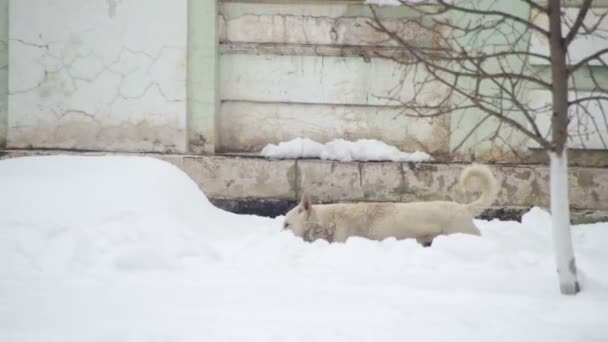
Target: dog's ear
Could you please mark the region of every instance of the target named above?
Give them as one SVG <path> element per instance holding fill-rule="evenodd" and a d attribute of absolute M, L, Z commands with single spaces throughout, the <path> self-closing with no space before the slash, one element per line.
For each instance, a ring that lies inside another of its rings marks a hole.
<path fill-rule="evenodd" d="M 310 212 L 312 205 L 311 199 L 308 193 L 304 193 L 302 196 L 299 206 L 300 210 L 303 211 Z"/>

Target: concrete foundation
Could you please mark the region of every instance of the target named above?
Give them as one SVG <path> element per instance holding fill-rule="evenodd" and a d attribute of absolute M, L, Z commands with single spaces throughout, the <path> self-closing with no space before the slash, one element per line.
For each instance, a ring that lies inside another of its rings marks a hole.
<path fill-rule="evenodd" d="M 174 164 L 190 176 L 213 202 L 219 206 L 235 212 L 279 216 L 295 204 L 304 191 L 308 192 L 316 202 L 385 201 L 398 201 L 402 202 L 436 200 L 470 201 L 474 194 L 464 195 L 458 188 L 457 183 L 460 173 L 466 164 L 425 163 L 355 162 L 348 163 L 308 159 L 296 160 L 269 160 L 257 157 L 239 156 L 209 156 L 174 154 L 129 154 L 157 158 Z M 531 206 L 549 207 L 548 167 L 543 165 L 510 166 L 506 165 L 494 165 L 493 170 L 501 186 L 501 190 L 493 207 L 482 215 L 486 218 L 494 217 L 516 219 Z M 574 221 L 589 222 L 608 219 L 608 168 L 580 167 L 570 167 L 570 198 Z M 73 154 L 78 152 L 60 151 L 7 150 L 0 153 L 0 159 L 36 155 Z M 78 153 L 94 156 L 108 154 L 101 152 Z"/>

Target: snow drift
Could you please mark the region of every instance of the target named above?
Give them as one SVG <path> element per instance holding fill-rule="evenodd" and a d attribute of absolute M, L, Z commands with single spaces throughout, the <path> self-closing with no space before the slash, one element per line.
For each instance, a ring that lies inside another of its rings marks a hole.
<path fill-rule="evenodd" d="M 51 156 L 53 157 L 21 158 L 2 161 L 0 169 L 0 207 L 5 209 L 0 220 L 3 238 L 0 242 L 0 264 L 4 270 L 18 266 L 49 271 L 56 267 L 89 269 L 104 266 L 124 268 L 173 268 L 178 266 L 184 257 L 195 255 L 215 255 L 207 242 L 210 238 L 224 239 L 240 232 L 244 218 L 215 208 L 187 175 L 171 164 L 152 158 Z M 220 229 L 225 224 L 232 224 L 232 229 Z M 257 221 L 251 218 L 246 222 Z"/>

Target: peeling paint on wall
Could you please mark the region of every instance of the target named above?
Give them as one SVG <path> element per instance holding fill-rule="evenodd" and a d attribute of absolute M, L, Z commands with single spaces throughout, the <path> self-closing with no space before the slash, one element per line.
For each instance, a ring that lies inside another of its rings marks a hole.
<path fill-rule="evenodd" d="M 11 129 L 9 136 L 12 148 L 55 148 L 64 149 L 122 151 L 128 152 L 139 151 L 162 152 L 178 152 L 183 144 L 183 140 L 175 138 L 185 135 L 184 130 L 177 130 L 170 125 L 155 125 L 145 120 L 134 122 L 123 122 L 115 123 L 105 122 L 101 123 L 97 121 L 94 116 L 88 116 L 75 112 L 70 112 L 58 121 L 50 122 L 39 121 L 30 126 L 16 126 Z"/>
<path fill-rule="evenodd" d="M 338 17 L 303 15 L 293 15 L 286 11 L 286 13 L 269 15 L 252 13 L 237 17 L 227 18 L 220 15 L 220 39 L 224 42 L 243 42 L 289 44 L 326 45 L 367 46 L 397 46 L 396 42 L 388 39 L 369 25 L 370 18 L 360 17 Z M 429 38 L 420 32 L 420 26 L 411 20 L 393 18 L 384 20 L 384 24 L 390 29 L 398 33 L 413 43 L 421 44 Z"/>

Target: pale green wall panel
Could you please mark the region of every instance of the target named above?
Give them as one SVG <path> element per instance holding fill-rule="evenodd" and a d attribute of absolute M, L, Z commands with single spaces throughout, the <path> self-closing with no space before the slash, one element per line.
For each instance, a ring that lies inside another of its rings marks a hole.
<path fill-rule="evenodd" d="M 501 132 L 498 139 L 492 139 L 500 123 L 497 119 L 490 118 L 479 124 L 486 115 L 483 111 L 476 109 L 468 109 L 466 110 L 456 110 L 451 113 L 451 126 L 450 149 L 455 159 L 500 159 L 516 157 L 511 155 L 513 150 L 525 150 L 528 140 L 524 135 L 508 127 L 501 126 Z M 504 11 L 523 18 L 528 18 L 530 7 L 522 1 L 500 0 L 474 0 L 478 8 L 492 8 Z M 482 40 L 476 40 L 481 46 L 474 46 L 464 37 L 460 40 L 460 44 L 482 50 L 497 44 L 504 43 L 505 39 L 498 35 L 490 34 Z M 529 44 L 529 32 L 527 37 L 519 42 L 519 49 L 525 51 Z M 517 70 L 521 65 L 521 61 L 515 58 L 507 63 Z M 500 72 L 499 65 L 492 66 L 488 65 L 487 70 L 491 72 Z M 473 87 L 475 81 L 461 82 L 465 88 Z M 460 3 L 466 3 L 473 0 L 459 0 Z M 464 18 L 455 16 L 454 20 L 458 21 Z"/>
<path fill-rule="evenodd" d="M 216 117 L 218 110 L 218 77 L 219 67 L 217 23 L 217 0 L 189 0 L 188 27 L 188 140 L 190 151 L 194 153 L 214 153 L 217 140 Z"/>
<path fill-rule="evenodd" d="M 8 29 L 9 25 L 8 24 L 8 6 L 9 0 L 0 0 L 0 148 L 4 147 L 6 143 L 7 133 L 8 111 Z"/>

